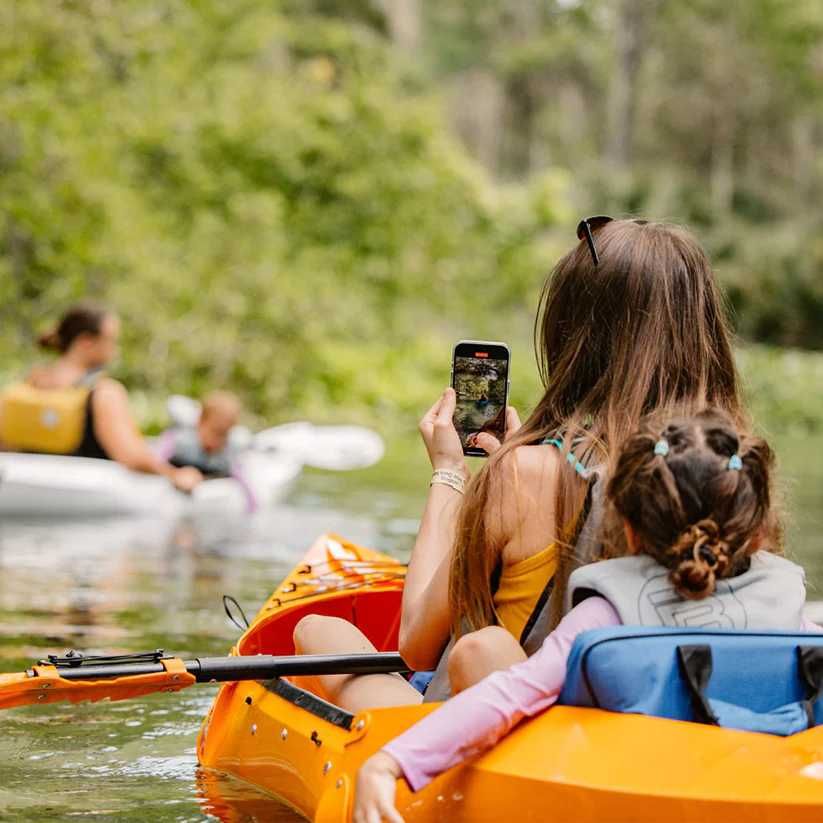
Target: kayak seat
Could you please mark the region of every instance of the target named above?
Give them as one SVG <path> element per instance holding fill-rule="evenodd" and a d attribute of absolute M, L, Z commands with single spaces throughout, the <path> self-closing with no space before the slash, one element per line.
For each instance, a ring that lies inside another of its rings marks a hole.
<path fill-rule="evenodd" d="M 567 705 L 598 708 L 621 713 L 632 713 L 786 736 L 800 732 L 823 722 L 823 634 L 764 631 L 744 631 L 620 626 L 584 632 L 575 639 L 567 664 L 567 677 L 558 702 Z"/>
<path fill-rule="evenodd" d="M 340 594 L 326 599 L 307 598 L 302 604 L 300 599 L 289 602 L 287 607 L 275 610 L 270 619 L 263 618 L 254 621 L 238 643 L 238 652 L 243 655 L 263 654 L 280 655 L 290 655 L 295 653 L 292 639 L 295 626 L 304 616 L 315 614 L 342 618 L 354 624 L 366 635 L 379 651 L 396 651 L 398 646 L 401 589 L 354 589 L 344 596 Z"/>

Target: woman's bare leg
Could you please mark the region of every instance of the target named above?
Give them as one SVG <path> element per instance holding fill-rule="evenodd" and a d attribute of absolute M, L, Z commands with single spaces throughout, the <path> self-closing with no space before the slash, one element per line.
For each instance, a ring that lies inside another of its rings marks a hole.
<path fill-rule="evenodd" d="M 497 626 L 491 626 L 462 636 L 455 644 L 449 656 L 448 671 L 452 693 L 456 694 L 480 681 L 493 672 L 507 668 L 526 659 L 526 655 L 521 646 L 507 630 Z"/>
<path fill-rule="evenodd" d="M 295 678 L 300 684 L 331 702 L 353 713 L 369 708 L 388 706 L 416 704 L 422 702 L 422 695 L 399 674 L 351 675 L 342 674 Z M 299 654 L 325 654 L 372 653 L 378 650 L 354 624 L 340 618 L 320 615 L 306 615 L 296 626 L 294 632 L 295 651 Z"/>

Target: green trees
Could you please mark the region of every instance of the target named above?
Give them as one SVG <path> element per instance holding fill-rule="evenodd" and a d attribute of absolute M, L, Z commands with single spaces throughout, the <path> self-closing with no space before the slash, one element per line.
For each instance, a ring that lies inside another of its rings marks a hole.
<path fill-rule="evenodd" d="M 289 405 L 328 414 L 336 404 L 375 405 L 399 403 L 403 364 L 411 365 L 410 347 L 425 352 L 425 334 L 438 334 L 439 319 L 477 294 L 485 306 L 510 304 L 539 265 L 530 243 L 555 218 L 551 202 L 532 208 L 527 191 L 503 198 L 446 134 L 430 98 L 420 94 L 416 77 L 397 69 L 385 42 L 370 28 L 321 17 L 275 14 L 268 2 L 130 2 L 106 3 L 21 4 L 3 9 L 0 111 L 4 234 L 2 311 L 7 314 L 2 339 L 6 357 L 22 358 L 33 327 L 52 319 L 62 303 L 87 292 L 112 302 L 125 315 L 127 340 L 123 369 L 132 385 L 198 392 L 212 384 L 229 384 L 241 390 L 259 413 L 289 416 Z"/>
<path fill-rule="evenodd" d="M 233 0 L 58 0 L 48 3 L 0 3 L 0 370 L 9 371 L 31 360 L 31 336 L 71 300 L 87 294 L 112 302 L 126 316 L 122 372 L 134 388 L 199 392 L 218 383 L 240 389 L 254 411 L 271 419 L 301 412 L 325 417 L 414 413 L 447 369 L 449 343 L 463 335 L 505 336 L 526 343 L 536 290 L 548 265 L 569 245 L 576 216 L 586 211 L 641 212 L 691 223 L 711 248 L 747 338 L 823 348 L 823 235 L 818 204 L 823 190 L 820 46 L 823 14 L 817 0 L 669 3 L 658 0 L 437 0 Z"/>
<path fill-rule="evenodd" d="M 823 6 L 814 0 L 788 3 L 778 0 L 667 2 L 660 0 L 498 0 L 477 5 L 458 0 L 420 1 L 421 17 L 430 36 L 421 38 L 433 77 L 457 90 L 450 100 L 451 115 L 473 153 L 500 176 L 522 179 L 548 167 L 570 169 L 573 175 L 572 200 L 577 213 L 639 213 L 682 221 L 694 226 L 708 246 L 729 289 L 742 333 L 750 339 L 823 349 L 823 220 L 819 206 L 823 193 Z M 473 103 L 479 94 L 487 100 L 481 108 Z"/>

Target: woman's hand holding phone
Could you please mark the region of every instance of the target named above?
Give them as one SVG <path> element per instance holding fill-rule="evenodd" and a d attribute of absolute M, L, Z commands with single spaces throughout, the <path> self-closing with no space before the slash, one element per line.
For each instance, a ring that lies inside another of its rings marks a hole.
<path fill-rule="evenodd" d="M 474 436 L 473 444 L 482 449 L 489 455 L 493 454 L 500 448 L 502 444 L 500 440 L 492 434 L 488 432 L 481 432 Z M 506 422 L 505 434 L 503 440 L 504 442 L 510 438 L 522 425 L 518 413 L 515 408 L 507 405 L 505 418 Z"/>
<path fill-rule="evenodd" d="M 430 459 L 433 469 L 444 469 L 459 472 L 465 476 L 469 475 L 460 438 L 453 422 L 456 400 L 456 392 L 450 387 L 445 390 L 441 396 L 426 413 L 419 423 L 419 429 Z M 501 447 L 501 440 L 486 431 L 473 436 L 473 444 L 482 449 L 490 456 Z M 506 428 L 504 441 L 513 435 L 522 425 L 515 407 L 506 406 Z"/>
<path fill-rule="evenodd" d="M 461 440 L 453 422 L 453 417 L 456 404 L 456 394 L 453 388 L 449 387 L 425 414 L 419 424 L 419 430 L 429 456 L 433 469 L 443 469 L 457 472 L 467 477 L 469 473 L 465 462 Z"/>

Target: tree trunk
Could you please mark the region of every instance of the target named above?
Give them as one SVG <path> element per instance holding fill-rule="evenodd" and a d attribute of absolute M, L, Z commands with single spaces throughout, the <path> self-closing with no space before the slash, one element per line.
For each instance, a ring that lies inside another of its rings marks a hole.
<path fill-rule="evenodd" d="M 637 108 L 638 90 L 637 80 L 644 52 L 647 19 L 653 8 L 652 0 L 616 0 L 615 39 L 616 56 L 609 97 L 608 123 L 609 127 L 606 145 L 606 159 L 610 167 L 616 171 L 630 170 L 633 158 L 635 113 Z"/>
<path fill-rule="evenodd" d="M 505 102 L 504 88 L 494 71 L 478 67 L 465 72 L 458 76 L 450 96 L 450 115 L 458 134 L 473 156 L 493 174 L 499 173 Z"/>
<path fill-rule="evenodd" d="M 536 121 L 540 106 L 538 80 L 534 73 L 523 71 L 508 78 L 506 93 L 508 106 L 507 123 L 504 136 L 502 165 L 507 172 L 517 177 L 528 175 L 534 168 Z M 507 31 L 504 36 L 511 45 L 527 44 L 541 31 L 541 0 L 509 0 L 507 7 Z"/>
<path fill-rule="evenodd" d="M 421 23 L 420 0 L 380 0 L 379 4 L 385 16 L 392 41 L 404 52 L 415 53 L 419 48 L 421 40 Z"/>
<path fill-rule="evenodd" d="M 731 211 L 734 191 L 734 150 L 733 137 L 734 131 L 733 124 L 726 121 L 720 128 L 716 129 L 711 149 L 710 172 L 710 193 L 712 205 L 715 212 L 721 215 L 726 215 Z"/>

